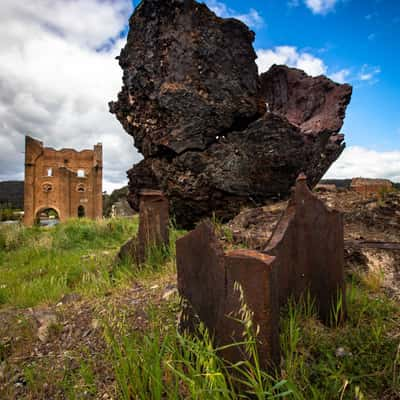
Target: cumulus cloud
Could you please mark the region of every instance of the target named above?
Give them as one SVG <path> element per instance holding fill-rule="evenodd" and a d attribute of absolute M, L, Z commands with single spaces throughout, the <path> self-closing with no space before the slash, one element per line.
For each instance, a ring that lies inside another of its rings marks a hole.
<path fill-rule="evenodd" d="M 350 78 L 351 73 L 350 69 L 343 69 L 329 75 L 329 78 L 338 83 L 344 83 L 349 81 L 349 76 Z"/>
<path fill-rule="evenodd" d="M 338 160 L 333 165 L 326 174 L 326 178 L 335 178 L 339 179 L 356 177 L 377 178 L 386 178 L 396 182 L 400 182 L 400 151 L 394 151 L 380 152 L 362 147 L 358 146 L 351 146 L 346 149 Z"/>
<path fill-rule="evenodd" d="M 254 29 L 258 29 L 264 26 L 264 21 L 262 17 L 258 11 L 252 8 L 246 13 L 240 13 L 230 8 L 224 3 L 220 1 L 216 0 L 206 0 L 205 2 L 210 9 L 218 16 L 224 18 L 235 18 L 240 20 L 250 27 Z"/>
<path fill-rule="evenodd" d="M 305 0 L 305 3 L 308 8 L 315 14 L 326 14 L 331 11 L 333 11 L 335 6 L 338 1 L 339 0 Z"/>
<path fill-rule="evenodd" d="M 103 142 L 104 154 L 104 187 L 108 190 L 126 184 L 125 171 L 141 158 L 133 146 L 131 138 L 125 133 L 113 115 L 108 112 L 108 101 L 115 99 L 122 83 L 122 73 L 115 58 L 124 44 L 121 34 L 132 10 L 131 0 L 85 0 L 75 1 L 53 0 L 38 0 L 34 2 L 22 2 L 11 0 L 2 0 L 0 9 L 0 180 L 23 178 L 24 152 L 24 136 L 28 134 L 41 140 L 51 147 L 91 148 L 96 142 Z"/>
<path fill-rule="evenodd" d="M 305 6 L 311 10 L 313 14 L 320 14 L 324 15 L 334 10 L 336 5 L 340 0 L 304 0 L 304 2 Z M 300 0 L 289 0 L 287 5 L 291 8 L 300 6 Z"/>
<path fill-rule="evenodd" d="M 309 53 L 300 51 L 295 46 L 278 46 L 271 49 L 261 49 L 257 51 L 257 57 L 258 55 L 257 63 L 260 73 L 267 71 L 273 64 L 285 64 L 289 66 L 301 69 L 312 76 L 318 76 L 327 72 L 327 67 L 321 58 L 316 57 Z"/>
<path fill-rule="evenodd" d="M 276 47 L 269 49 L 257 49 L 257 55 L 258 57 L 256 61 L 260 73 L 267 71 L 273 64 L 281 65 L 282 64 L 303 70 L 308 74 L 312 76 L 317 76 L 323 74 L 327 76 L 334 81 L 340 83 L 350 83 L 357 86 L 374 84 L 378 82 L 378 76 L 381 72 L 380 66 L 372 66 L 365 64 L 360 67 L 345 68 L 338 70 L 331 70 L 322 59 L 306 51 L 299 50 L 297 47 L 285 45 Z"/>

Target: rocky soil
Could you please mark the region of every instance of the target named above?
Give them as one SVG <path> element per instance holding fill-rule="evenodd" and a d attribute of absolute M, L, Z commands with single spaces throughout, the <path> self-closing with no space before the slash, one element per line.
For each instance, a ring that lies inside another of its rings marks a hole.
<path fill-rule="evenodd" d="M 145 331 L 150 322 L 149 309 L 165 309 L 175 297 L 177 293 L 174 275 L 165 275 L 150 282 L 135 282 L 128 288 L 118 292 L 109 292 L 106 297 L 85 300 L 78 295 L 66 295 L 56 304 L 36 307 L 31 309 L 0 309 L 0 399 L 69 399 L 78 392 L 80 399 L 117 399 L 112 363 L 108 355 L 104 335 L 105 324 L 112 326 L 119 324 L 130 327 L 135 331 Z M 89 367 L 90 374 L 97 378 L 92 383 L 90 377 L 85 377 L 85 367 Z M 175 323 L 168 320 L 170 314 L 163 312 L 166 324 Z M 82 363 L 82 359 L 87 361 L 87 366 Z"/>
<path fill-rule="evenodd" d="M 381 276 L 384 281 L 384 285 L 390 295 L 400 299 L 400 192 L 396 191 L 382 195 L 376 195 L 366 196 L 350 190 L 340 190 L 336 192 L 315 192 L 330 207 L 343 211 L 345 239 L 345 254 L 348 268 L 355 268 L 374 271 Z M 286 207 L 287 202 L 283 201 L 262 207 L 244 210 L 228 223 L 231 230 L 234 243 L 243 244 L 251 248 L 262 250 L 266 245 L 282 213 Z"/>

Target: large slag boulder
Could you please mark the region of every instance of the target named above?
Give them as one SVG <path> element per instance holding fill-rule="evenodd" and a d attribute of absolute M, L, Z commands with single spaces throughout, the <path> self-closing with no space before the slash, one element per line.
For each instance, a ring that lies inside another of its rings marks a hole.
<path fill-rule="evenodd" d="M 117 101 L 110 103 L 110 108 L 125 129 L 134 139 L 135 145 L 145 158 L 128 172 L 131 206 L 137 210 L 139 193 L 143 189 L 161 189 L 170 201 L 171 210 L 180 226 L 189 227 L 202 218 L 214 214 L 223 220 L 231 218 L 244 206 L 263 204 L 267 200 L 287 197 L 300 171 L 307 175 L 310 187 L 315 185 L 344 149 L 344 138 L 340 131 L 352 90 L 350 86 L 337 84 L 323 76 L 312 78 L 301 71 L 283 66 L 275 66 L 259 77 L 253 48 L 254 34 L 239 20 L 219 18 L 204 5 L 192 0 L 143 0 L 131 17 L 127 43 L 118 60 L 123 71 L 123 86 Z"/>

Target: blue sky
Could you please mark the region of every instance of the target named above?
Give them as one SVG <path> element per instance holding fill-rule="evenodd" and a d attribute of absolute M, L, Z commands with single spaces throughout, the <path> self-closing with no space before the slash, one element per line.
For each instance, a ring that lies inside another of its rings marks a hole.
<path fill-rule="evenodd" d="M 337 81 L 350 83 L 353 87 L 353 96 L 342 131 L 346 134 L 348 150 L 327 174 L 333 177 L 349 177 L 353 175 L 386 176 L 396 180 L 400 179 L 400 80 L 398 65 L 400 61 L 400 0 L 269 0 L 225 1 L 209 0 L 205 2 L 215 11 L 223 16 L 236 16 L 249 24 L 256 33 L 255 47 L 260 57 L 259 61 L 261 68 L 266 61 L 266 68 L 275 60 L 305 69 L 309 74 L 316 75 L 322 72 Z M 266 51 L 267 60 L 262 60 L 261 54 Z M 364 169 L 355 167 L 357 162 L 364 165 Z M 308 64 L 300 61 L 308 58 Z"/>
<path fill-rule="evenodd" d="M 349 146 L 357 145 L 380 151 L 400 149 L 400 76 L 399 72 L 400 54 L 400 1 L 395 0 L 339 1 L 309 1 L 310 6 L 304 1 L 260 0 L 249 0 L 245 2 L 228 0 L 224 3 L 239 15 L 248 14 L 250 9 L 255 10 L 264 22 L 253 23 L 252 29 L 256 32 L 255 49 L 269 49 L 278 46 L 292 46 L 297 48 L 299 53 L 306 52 L 322 60 L 327 67 L 328 76 L 343 71 L 343 80 L 353 85 L 353 95 L 343 129 L 346 134 L 346 141 Z M 333 5 L 327 8 L 322 7 L 325 3 Z"/>
<path fill-rule="evenodd" d="M 127 184 L 126 171 L 142 158 L 134 147 L 132 139 L 108 110 L 108 102 L 116 98 L 122 84 L 122 72 L 115 57 L 125 44 L 128 20 L 133 10 L 133 0 L 40 0 L 30 1 L 0 0 L 0 180 L 23 179 L 24 167 L 24 135 L 30 135 L 55 148 L 72 147 L 77 149 L 90 148 L 99 141 L 103 142 L 104 156 L 104 188 L 109 191 Z M 346 178 L 357 176 L 388 178 L 400 182 L 400 78 L 398 72 L 400 44 L 400 0 L 205 0 L 208 6 L 221 17 L 236 17 L 248 24 L 256 33 L 255 48 L 259 57 L 257 61 L 260 72 L 267 70 L 273 63 L 283 63 L 303 69 L 311 75 L 324 74 L 339 82 L 347 82 L 353 85 L 354 91 L 343 129 L 346 136 L 347 148 L 325 177 Z"/>

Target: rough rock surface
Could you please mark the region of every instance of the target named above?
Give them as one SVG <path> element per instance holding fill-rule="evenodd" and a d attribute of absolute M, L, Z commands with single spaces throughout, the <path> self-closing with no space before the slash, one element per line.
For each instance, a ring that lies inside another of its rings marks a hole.
<path fill-rule="evenodd" d="M 161 189 L 169 199 L 172 211 L 179 225 L 190 227 L 198 220 L 213 213 L 222 220 L 234 216 L 243 206 L 261 204 L 268 199 L 287 197 L 300 171 L 306 172 L 310 186 L 315 185 L 344 149 L 343 136 L 339 132 L 351 94 L 351 86 L 336 84 L 324 77 L 310 78 L 300 71 L 282 67 L 274 67 L 260 79 L 255 61 L 256 56 L 252 44 L 255 35 L 239 20 L 218 18 L 204 5 L 192 0 L 144 0 L 131 17 L 127 44 L 118 59 L 124 72 L 122 89 L 116 102 L 110 103 L 110 109 L 133 139 L 145 159 L 128 171 L 130 192 L 129 201 L 133 208 L 138 209 L 138 194 L 141 189 Z"/>
<path fill-rule="evenodd" d="M 286 118 L 293 124 L 300 127 L 302 133 L 316 135 L 322 134 L 327 131 L 330 133 L 339 132 L 342 126 L 346 108 L 350 100 L 352 91 L 350 85 L 340 85 L 323 76 L 313 78 L 309 76 L 301 70 L 280 65 L 274 65 L 265 73 L 261 74 L 260 78 L 261 84 L 261 91 L 268 105 L 269 111 Z M 332 140 L 343 140 L 343 137 L 336 137 L 332 134 Z"/>

